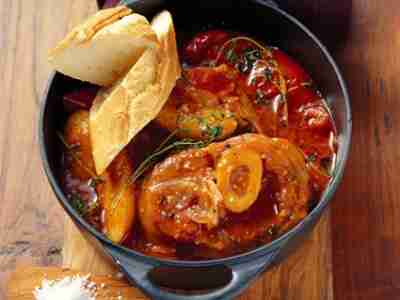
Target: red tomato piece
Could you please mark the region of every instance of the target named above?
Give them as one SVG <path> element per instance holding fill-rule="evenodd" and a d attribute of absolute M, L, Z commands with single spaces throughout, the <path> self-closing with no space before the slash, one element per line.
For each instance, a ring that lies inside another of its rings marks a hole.
<path fill-rule="evenodd" d="M 229 39 L 230 35 L 226 32 L 219 30 L 211 30 L 197 35 L 190 41 L 184 50 L 184 56 L 188 63 L 193 64 L 199 64 L 207 60 L 208 61 L 215 59 L 217 56 L 219 48 Z"/>
<path fill-rule="evenodd" d="M 216 68 L 203 67 L 199 67 L 191 69 L 187 72 L 187 78 L 194 86 L 198 88 L 207 90 L 211 92 L 217 93 L 223 91 L 231 91 L 234 87 L 234 83 L 230 77 L 228 68 L 226 65 L 222 65 Z"/>
<path fill-rule="evenodd" d="M 326 108 L 322 105 L 311 105 L 313 106 L 305 107 L 303 111 L 303 121 L 305 126 L 311 129 L 317 130 L 320 131 L 330 131 L 334 128 L 332 128 L 332 124 L 330 116 Z"/>
<path fill-rule="evenodd" d="M 321 96 L 313 89 L 303 86 L 298 86 L 298 87 L 290 89 L 289 88 L 288 97 L 289 100 L 288 105 L 289 113 L 293 113 L 297 111 L 303 106 L 309 103 L 320 101 L 322 100 Z"/>
<path fill-rule="evenodd" d="M 330 142 L 330 134 L 320 134 L 308 131 L 297 132 L 297 137 L 294 141 L 304 152 L 306 156 L 315 155 L 320 159 L 331 157 L 335 150 Z"/>
<path fill-rule="evenodd" d="M 310 176 L 311 182 L 312 183 L 314 188 L 317 192 L 321 192 L 325 189 L 329 182 L 331 178 L 329 174 L 327 174 L 325 170 L 321 169 L 323 168 L 317 164 L 313 163 L 308 163 L 307 166 L 308 172 Z"/>
<path fill-rule="evenodd" d="M 268 80 L 263 79 L 257 84 L 257 88 L 263 92 L 265 98 L 268 99 L 272 99 L 281 93 L 279 89 L 275 84 Z"/>
<path fill-rule="evenodd" d="M 311 81 L 311 78 L 300 65 L 287 55 L 283 52 L 277 49 L 274 49 L 273 52 L 274 59 L 276 60 L 281 71 L 283 75 L 287 80 L 288 89 L 297 86 L 302 83 Z"/>

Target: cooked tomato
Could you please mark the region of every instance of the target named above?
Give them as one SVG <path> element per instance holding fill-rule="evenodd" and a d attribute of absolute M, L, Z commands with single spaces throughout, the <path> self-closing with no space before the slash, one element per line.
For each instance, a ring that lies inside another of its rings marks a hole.
<path fill-rule="evenodd" d="M 230 35 L 226 32 L 218 30 L 212 30 L 196 35 L 187 45 L 184 50 L 184 58 L 191 64 L 200 64 L 205 61 L 209 61 L 216 58 L 218 53 L 219 48 L 228 40 Z"/>
<path fill-rule="evenodd" d="M 282 51 L 277 49 L 273 49 L 273 56 L 279 66 L 280 69 L 287 81 L 288 89 L 298 86 L 303 83 L 307 83 L 311 82 L 311 78 L 299 64 Z"/>
<path fill-rule="evenodd" d="M 169 98 L 154 121 L 143 129 L 134 139 L 120 158 L 114 162 L 115 170 L 111 168 L 101 179 L 105 182 L 89 188 L 90 196 L 97 197 L 104 203 L 102 209 L 113 211 L 113 200 L 119 183 L 106 190 L 101 188 L 114 176 L 117 183 L 121 182 L 123 176 L 135 182 L 117 204 L 118 212 L 112 219 L 110 214 L 91 216 L 91 222 L 115 241 L 152 256 L 180 259 L 204 259 L 224 257 L 245 251 L 272 240 L 298 223 L 307 215 L 311 203 L 316 202 L 331 180 L 331 172 L 337 150 L 334 120 L 322 95 L 314 85 L 311 78 L 298 62 L 279 49 L 266 46 L 249 37 L 220 30 L 212 30 L 195 35 L 181 50 L 183 57 L 183 72 Z M 73 187 L 91 184 L 92 168 L 88 128 L 74 126 L 75 130 L 67 130 L 65 136 L 68 147 L 77 151 L 83 158 L 89 170 L 77 161 L 64 171 Z M 65 102 L 83 108 L 90 106 L 91 100 L 82 92 L 66 95 Z M 130 161 L 129 168 L 120 171 L 121 161 Z M 68 125 L 78 116 L 71 115 Z M 134 217 L 137 206 L 139 218 Z M 72 158 L 67 152 L 67 163 Z M 84 201 L 89 195 L 81 194 Z"/>

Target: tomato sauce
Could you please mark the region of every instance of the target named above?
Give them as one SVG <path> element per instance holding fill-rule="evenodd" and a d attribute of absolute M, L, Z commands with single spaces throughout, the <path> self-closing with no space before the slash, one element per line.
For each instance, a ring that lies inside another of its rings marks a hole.
<path fill-rule="evenodd" d="M 251 67 L 243 66 L 244 62 L 236 58 L 246 51 L 256 50 L 254 43 L 248 40 L 237 40 L 233 46 L 227 51 L 221 51 L 221 47 L 226 46 L 229 40 L 239 35 L 223 31 L 215 30 L 197 34 L 184 49 L 185 63 L 192 67 L 227 64 L 236 68 L 240 71 L 239 83 L 248 95 L 252 95 L 255 103 L 255 109 L 258 117 L 274 114 L 278 118 L 288 118 L 279 122 L 276 132 L 266 131 L 272 136 L 287 138 L 302 149 L 307 159 L 313 186 L 317 189 L 316 197 L 320 197 L 320 192 L 324 190 L 330 179 L 330 174 L 334 167 L 337 148 L 336 139 L 336 129 L 330 112 L 322 95 L 314 85 L 310 76 L 297 62 L 282 51 L 276 48 L 267 48 L 268 54 L 253 53 L 255 62 L 252 68 L 256 68 L 259 59 L 265 59 L 267 67 L 265 71 L 266 75 L 251 78 L 254 72 Z M 279 77 L 280 72 L 286 84 L 287 115 L 282 117 L 280 111 L 273 112 L 265 103 L 272 102 L 281 94 L 280 88 L 272 82 Z M 190 80 L 197 86 L 214 92 L 225 87 L 228 80 L 219 74 L 220 78 L 211 77 L 204 79 L 200 73 Z M 263 101 L 257 101 L 257 93 L 262 93 Z M 271 117 L 267 117 L 266 121 L 270 123 Z"/>
<path fill-rule="evenodd" d="M 309 74 L 293 59 L 277 48 L 264 47 L 250 38 L 241 38 L 238 34 L 217 30 L 213 30 L 198 34 L 181 49 L 184 78 L 194 87 L 217 95 L 231 97 L 233 101 L 223 104 L 227 107 L 240 105 L 236 100 L 236 85 L 246 94 L 254 111 L 257 126 L 238 129 L 235 135 L 245 132 L 258 132 L 269 136 L 287 139 L 300 148 L 304 154 L 310 179 L 312 198 L 309 202 L 310 208 L 318 201 L 329 182 L 334 168 L 337 148 L 336 140 L 337 134 L 331 114 L 322 95 L 315 86 Z M 212 234 L 218 235 L 222 232 L 235 242 L 237 246 L 224 249 L 219 251 L 166 238 L 163 244 L 153 244 L 146 241 L 139 221 L 135 221 L 134 229 L 123 241 L 124 245 L 153 256 L 182 259 L 203 259 L 221 257 L 239 253 L 270 241 L 291 228 L 280 228 L 277 216 L 280 207 L 275 195 L 281 188 L 275 174 L 264 172 L 261 191 L 257 200 L 248 210 L 242 213 L 227 213 L 223 218 L 219 229 Z M 153 122 L 140 132 L 128 146 L 131 159 L 135 169 L 170 133 Z M 74 105 L 77 109 L 86 108 L 92 101 L 78 92 L 63 98 L 69 111 L 73 111 Z M 82 187 L 69 177 L 68 172 L 64 170 L 66 193 L 71 192 L 71 186 L 74 193 Z M 183 84 L 179 81 L 171 94 L 178 99 L 184 99 L 187 95 Z M 99 229 L 99 216 L 87 219 Z M 172 223 L 171 228 L 163 228 L 171 231 L 175 230 Z M 214 99 L 207 99 L 210 103 L 219 101 Z M 137 197 L 141 193 L 138 188 Z M 200 230 L 193 227 L 194 232 Z"/>

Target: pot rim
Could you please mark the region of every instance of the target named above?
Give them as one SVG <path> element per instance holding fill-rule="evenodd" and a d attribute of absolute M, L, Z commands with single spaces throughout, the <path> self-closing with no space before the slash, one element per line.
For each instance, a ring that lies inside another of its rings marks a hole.
<path fill-rule="evenodd" d="M 285 233 L 276 239 L 266 244 L 246 252 L 232 256 L 215 259 L 198 261 L 194 260 L 180 260 L 164 259 L 150 256 L 129 248 L 114 243 L 88 223 L 74 209 L 67 199 L 50 167 L 47 150 L 45 144 L 44 118 L 47 108 L 47 104 L 49 93 L 57 74 L 55 71 L 50 78 L 46 89 L 43 95 L 40 108 L 39 125 L 39 136 L 40 152 L 44 169 L 49 182 L 60 204 L 77 225 L 83 228 L 99 240 L 102 244 L 119 250 L 133 258 L 154 265 L 174 266 L 183 267 L 205 267 L 210 266 L 235 264 L 264 254 L 281 247 L 287 240 L 301 232 L 317 215 L 322 213 L 324 209 L 331 199 L 342 179 L 345 166 L 349 153 L 351 141 L 352 125 L 350 99 L 345 81 L 336 63 L 327 49 L 317 37 L 304 25 L 294 17 L 277 7 L 268 6 L 268 8 L 273 10 L 281 16 L 289 21 L 302 30 L 306 35 L 310 37 L 326 58 L 332 67 L 339 82 L 340 87 L 343 94 L 348 117 L 346 121 L 349 133 L 346 138 L 342 140 L 341 146 L 343 155 L 335 167 L 334 175 L 317 205 L 302 221 Z M 261 0 L 253 0 L 262 5 L 267 5 Z"/>

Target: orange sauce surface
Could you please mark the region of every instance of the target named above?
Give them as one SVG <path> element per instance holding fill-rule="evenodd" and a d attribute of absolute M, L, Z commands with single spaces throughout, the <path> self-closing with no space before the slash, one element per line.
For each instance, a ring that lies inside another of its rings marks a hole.
<path fill-rule="evenodd" d="M 238 88 L 245 93 L 255 111 L 256 116 L 253 124 L 246 124 L 237 130 L 236 135 L 245 132 L 259 132 L 271 137 L 285 138 L 300 148 L 304 154 L 310 179 L 311 197 L 309 201 L 309 210 L 316 204 L 331 178 L 330 172 L 334 169 L 336 150 L 336 129 L 331 115 L 321 93 L 317 90 L 308 74 L 298 63 L 283 52 L 275 48 L 268 48 L 268 54 L 252 51 L 255 45 L 245 40 L 239 40 L 230 46 L 231 53 L 221 50 L 229 40 L 237 36 L 227 32 L 214 30 L 198 34 L 182 50 L 185 82 L 179 81 L 172 94 L 177 100 L 176 105 L 189 111 L 197 109 L 195 103 L 183 103 L 187 93 L 186 85 L 218 95 L 222 100 L 211 100 L 233 112 L 240 110 L 242 105 L 238 100 Z M 179 240 L 167 238 L 161 244 L 149 243 L 144 236 L 140 224 L 137 219 L 133 231 L 129 233 L 123 242 L 124 245 L 151 255 L 179 259 L 200 259 L 222 257 L 242 252 L 273 240 L 281 233 L 277 216 L 279 205 L 275 195 L 281 189 L 276 174 L 264 171 L 261 190 L 257 200 L 248 210 L 242 213 L 227 212 L 216 229 L 211 234 L 225 234 L 235 241 L 237 246 L 216 250 Z M 138 166 L 162 141 L 168 135 L 168 131 L 159 127 L 156 123 L 152 122 L 138 134 L 128 147 L 134 168 Z M 92 193 L 92 189 L 84 187 L 87 183 L 78 183 L 71 176 L 66 166 L 63 173 L 64 187 L 67 193 L 75 192 L 81 190 Z M 88 217 L 89 222 L 99 228 L 100 215 Z M 187 234 L 204 230 L 200 227 L 187 228 Z M 163 230 L 174 231 L 174 223 L 167 224 Z M 240 57 L 244 55 L 250 56 L 246 62 Z M 301 220 L 296 220 L 289 226 L 293 226 Z M 286 92 L 282 97 L 282 84 Z M 214 166 L 215 162 L 210 160 L 210 166 Z M 140 195 L 140 187 L 136 192 Z"/>

